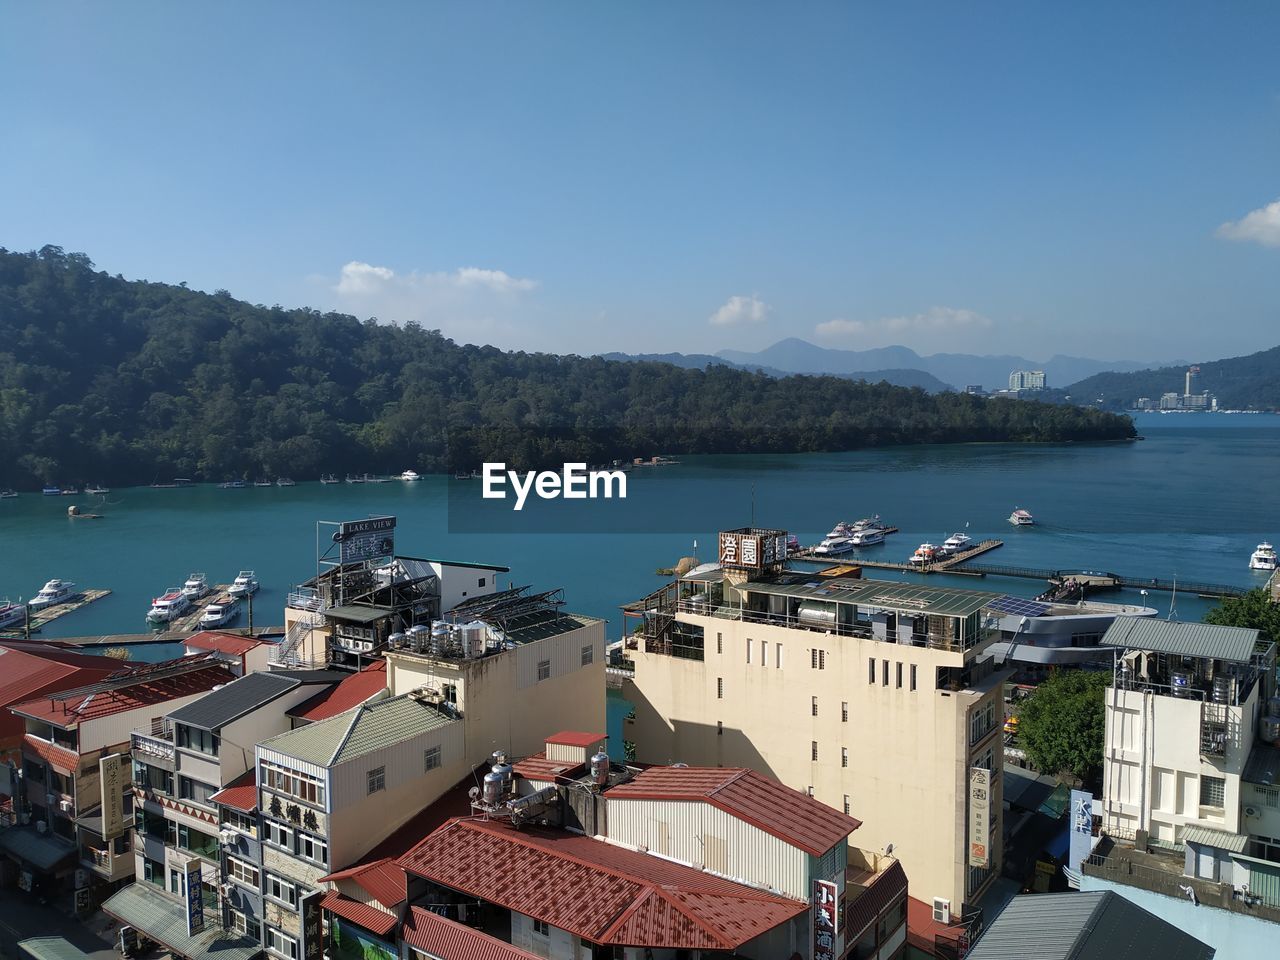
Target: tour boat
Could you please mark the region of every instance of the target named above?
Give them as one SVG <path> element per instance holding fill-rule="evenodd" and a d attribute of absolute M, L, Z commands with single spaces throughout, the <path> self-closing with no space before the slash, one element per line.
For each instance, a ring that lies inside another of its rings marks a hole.
<path fill-rule="evenodd" d="M 55 485 L 46 485 L 42 487 L 42 495 L 47 496 L 56 496 L 61 495 L 62 491 L 60 487 Z"/>
<path fill-rule="evenodd" d="M 191 601 L 181 588 L 175 587 L 166 590 L 163 595 L 154 599 L 152 606 L 147 615 L 147 620 L 153 623 L 169 623 L 186 613 L 191 608 Z"/>
<path fill-rule="evenodd" d="M 401 480 L 410 482 L 419 480 L 420 476 L 415 470 L 410 469 L 404 471 L 400 476 Z"/>
<path fill-rule="evenodd" d="M 223 597 L 205 606 L 198 624 L 201 629 L 214 629 L 224 626 L 237 618 L 239 613 L 238 603 L 231 597 Z"/>
<path fill-rule="evenodd" d="M 201 598 L 210 591 L 207 583 L 207 579 L 204 573 L 192 573 L 185 582 L 182 588 L 182 593 L 190 600 L 195 600 Z"/>
<path fill-rule="evenodd" d="M 104 495 L 110 492 L 108 488 L 103 487 L 99 485 L 89 485 L 91 486 L 86 486 L 84 492 L 88 495 Z"/>
<path fill-rule="evenodd" d="M 364 482 L 363 477 L 359 476 L 352 477 L 349 473 L 345 478 L 345 483 L 352 484 L 360 484 Z"/>
<path fill-rule="evenodd" d="M 1249 567 L 1254 570 L 1273 571 L 1277 569 L 1277 553 L 1275 548 L 1270 542 L 1261 542 L 1250 557 Z"/>
<path fill-rule="evenodd" d="M 320 484 L 337 484 L 340 482 L 336 476 L 332 474 L 325 474 L 320 479 Z"/>
<path fill-rule="evenodd" d="M 259 583 L 253 570 L 241 570 L 228 589 L 228 594 L 233 597 L 247 596 L 256 593 L 259 588 Z"/>
<path fill-rule="evenodd" d="M 73 487 L 61 488 L 59 494 L 63 496 L 76 495 L 80 492 L 76 487 L 72 486 Z"/>
<path fill-rule="evenodd" d="M 786 547 L 788 555 L 795 553 L 801 549 L 801 547 L 798 536 L 795 534 L 787 534 Z"/>
<path fill-rule="evenodd" d="M 7 488 L 9 489 L 0 490 L 0 499 L 10 499 L 18 497 L 18 493 L 15 489 Z"/>
<path fill-rule="evenodd" d="M 218 485 L 220 489 L 241 489 L 246 487 L 246 482 L 242 479 L 223 481 Z"/>
<path fill-rule="evenodd" d="M 33 599 L 28 602 L 28 606 L 32 609 L 39 609 L 64 602 L 72 598 L 74 583 L 57 579 L 52 579 L 46 583 Z"/>
<path fill-rule="evenodd" d="M 910 563 L 923 565 L 934 561 L 938 555 L 938 546 L 927 542 L 921 544 L 915 551 L 910 559 Z"/>
<path fill-rule="evenodd" d="M 1022 508 L 1015 508 L 1008 519 L 1011 524 L 1018 526 L 1031 525 L 1035 525 L 1035 520 L 1030 512 Z"/>
<path fill-rule="evenodd" d="M 852 531 L 856 531 L 876 528 L 883 529 L 884 525 L 881 520 L 878 514 L 871 517 L 860 519 L 852 525 Z"/>
<path fill-rule="evenodd" d="M 839 521 L 826 536 L 826 539 L 848 538 L 854 531 L 854 526 L 844 521 Z"/>
<path fill-rule="evenodd" d="M 0 602 L 0 628 L 23 622 L 25 618 L 26 605 L 19 603 L 15 604 L 6 600 Z"/>
<path fill-rule="evenodd" d="M 273 486 L 272 480 L 267 479 L 258 479 L 253 482 L 253 487 L 269 487 Z"/>
<path fill-rule="evenodd" d="M 293 479 L 286 477 L 281 477 L 276 480 L 276 485 L 279 487 L 291 487 L 296 485 Z"/>
<path fill-rule="evenodd" d="M 849 537 L 850 543 L 853 547 L 863 547 L 883 543 L 885 539 L 885 533 L 883 529 L 877 526 L 869 526 L 857 530 Z"/>
<path fill-rule="evenodd" d="M 962 551 L 972 542 L 972 538 L 962 532 L 957 532 L 945 540 L 942 546 L 943 552 L 950 554 L 956 553 Z"/>
<path fill-rule="evenodd" d="M 832 556 L 848 553 L 853 546 L 850 536 L 829 536 L 821 541 L 813 550 L 815 555 Z"/>

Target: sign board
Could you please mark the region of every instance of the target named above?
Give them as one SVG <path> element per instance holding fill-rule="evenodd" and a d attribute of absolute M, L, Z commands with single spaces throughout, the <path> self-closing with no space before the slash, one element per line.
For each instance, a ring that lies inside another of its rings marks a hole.
<path fill-rule="evenodd" d="M 75 913 L 79 914 L 87 912 L 91 909 L 90 890 L 88 887 L 74 890 L 74 909 Z"/>
<path fill-rule="evenodd" d="M 984 868 L 990 865 L 989 839 L 991 771 L 978 767 L 971 767 L 969 797 L 970 804 L 969 827 L 969 866 Z"/>
<path fill-rule="evenodd" d="M 184 884 L 187 914 L 187 930 L 188 936 L 194 936 L 204 930 L 203 894 L 202 885 L 202 864 L 200 860 L 194 858 L 186 863 L 184 870 Z"/>
<path fill-rule="evenodd" d="M 99 762 L 101 806 L 103 820 L 102 835 L 105 840 L 111 840 L 124 833 L 124 813 L 123 794 L 126 783 L 125 774 L 126 757 L 122 754 L 112 754 L 101 758 Z"/>
<path fill-rule="evenodd" d="M 813 960 L 834 960 L 837 955 L 837 902 L 838 890 L 836 884 L 828 881 L 814 880 L 812 900 L 813 918 Z"/>
<path fill-rule="evenodd" d="M 785 531 L 764 530 L 746 528 L 738 530 L 719 532 L 718 559 L 721 566 L 758 572 L 784 561 L 787 554 Z"/>
<path fill-rule="evenodd" d="M 299 898 L 302 937 L 300 960 L 322 960 L 324 952 L 324 944 L 321 901 L 325 891 L 314 891 Z"/>
<path fill-rule="evenodd" d="M 340 563 L 345 563 L 385 559 L 394 556 L 394 533 L 397 521 L 395 517 L 385 516 L 341 523 L 337 532 L 333 534 L 333 539 L 339 545 Z"/>
<path fill-rule="evenodd" d="M 1071 790 L 1070 797 L 1068 867 L 1073 871 L 1078 872 L 1084 859 L 1090 855 L 1092 840 L 1093 814 L 1092 807 L 1094 798 L 1091 793 L 1079 790 Z"/>

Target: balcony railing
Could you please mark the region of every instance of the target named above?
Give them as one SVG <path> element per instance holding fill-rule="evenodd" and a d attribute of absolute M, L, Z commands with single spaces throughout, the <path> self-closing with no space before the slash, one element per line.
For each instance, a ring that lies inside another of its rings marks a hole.
<path fill-rule="evenodd" d="M 324 609 L 323 599 L 313 592 L 303 591 L 292 591 L 287 594 L 286 604 L 289 608 L 318 613 Z"/>
<path fill-rule="evenodd" d="M 135 731 L 131 735 L 131 752 L 135 758 L 143 760 L 155 759 L 172 763 L 175 758 L 175 748 L 170 735 L 150 735 Z"/>

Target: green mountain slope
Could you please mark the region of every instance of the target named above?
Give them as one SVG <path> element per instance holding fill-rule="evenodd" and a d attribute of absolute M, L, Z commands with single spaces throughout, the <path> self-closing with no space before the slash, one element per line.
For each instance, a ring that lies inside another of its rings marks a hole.
<path fill-rule="evenodd" d="M 1200 363 L 1199 390 L 1206 390 L 1217 396 L 1220 407 L 1230 409 L 1280 409 L 1280 346 L 1245 356 Z M 1157 399 L 1165 392 L 1183 393 L 1185 386 L 1185 365 L 1126 373 L 1101 373 L 1075 383 L 1063 392 L 1077 402 L 1089 402 L 1100 399 L 1107 409 L 1129 409 L 1140 396 Z"/>

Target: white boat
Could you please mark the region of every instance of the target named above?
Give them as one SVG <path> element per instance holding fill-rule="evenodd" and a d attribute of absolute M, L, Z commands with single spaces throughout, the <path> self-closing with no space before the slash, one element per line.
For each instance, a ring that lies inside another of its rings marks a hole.
<path fill-rule="evenodd" d="M 104 495 L 110 492 L 109 488 L 98 485 L 85 486 L 84 491 L 85 495 Z"/>
<path fill-rule="evenodd" d="M 272 481 L 268 479 L 258 479 L 253 482 L 253 487 L 257 488 L 274 486 L 273 485 Z"/>
<path fill-rule="evenodd" d="M 253 570 L 241 570 L 226 592 L 232 597 L 247 596 L 256 593 L 260 585 Z"/>
<path fill-rule="evenodd" d="M 873 515 L 872 517 L 860 519 L 853 524 L 851 529 L 856 532 L 857 531 L 875 528 L 883 529 L 884 526 L 879 515 Z"/>
<path fill-rule="evenodd" d="M 832 556 L 848 553 L 853 547 L 850 536 L 829 536 L 821 541 L 813 550 L 815 555 Z"/>
<path fill-rule="evenodd" d="M 341 482 L 334 474 L 325 474 L 320 479 L 320 483 L 325 485 L 332 484 L 337 484 Z"/>
<path fill-rule="evenodd" d="M 215 629 L 234 621 L 239 615 L 239 606 L 236 600 L 230 597 L 221 597 L 205 607 L 198 624 L 201 629 Z"/>
<path fill-rule="evenodd" d="M 1011 524 L 1018 526 L 1031 525 L 1035 524 L 1034 518 L 1030 512 L 1022 508 L 1015 508 L 1008 519 Z"/>
<path fill-rule="evenodd" d="M 915 551 L 910 559 L 910 563 L 924 565 L 932 562 L 938 558 L 938 547 L 931 543 L 926 542 L 921 544 Z"/>
<path fill-rule="evenodd" d="M 972 541 L 972 538 L 961 532 L 957 532 L 944 541 L 941 548 L 944 553 L 951 554 L 957 553 L 967 548 Z"/>
<path fill-rule="evenodd" d="M 848 538 L 854 531 L 854 527 L 845 521 L 841 521 L 836 524 L 831 531 L 827 534 L 825 539 Z"/>
<path fill-rule="evenodd" d="M 18 497 L 18 493 L 15 489 L 7 488 L 0 491 L 0 499 L 12 499 Z"/>
<path fill-rule="evenodd" d="M 296 485 L 293 479 L 286 477 L 281 477 L 276 480 L 276 485 L 279 487 L 291 487 Z"/>
<path fill-rule="evenodd" d="M 12 603 L 7 600 L 0 602 L 0 628 L 6 627 L 24 622 L 25 617 L 26 605 L 19 603 Z"/>
<path fill-rule="evenodd" d="M 153 599 L 153 604 L 147 615 L 147 620 L 153 623 L 168 623 L 186 613 L 191 608 L 191 600 L 180 587 L 169 588 L 162 596 Z"/>
<path fill-rule="evenodd" d="M 420 480 L 420 476 L 415 470 L 409 469 L 411 470 L 405 470 L 400 476 L 400 480 L 411 482 Z"/>
<path fill-rule="evenodd" d="M 28 606 L 32 609 L 39 609 L 67 601 L 73 596 L 74 583 L 57 579 L 52 579 L 46 583 L 33 599 L 28 602 Z"/>
<path fill-rule="evenodd" d="M 869 526 L 855 531 L 849 538 L 852 547 L 863 547 L 883 543 L 885 539 L 885 533 L 883 529 L 877 526 Z"/>
<path fill-rule="evenodd" d="M 185 582 L 182 588 L 182 592 L 189 600 L 193 601 L 199 599 L 209 592 L 209 589 L 206 576 L 202 573 L 192 573 Z"/>
<path fill-rule="evenodd" d="M 1261 542 L 1250 557 L 1249 567 L 1253 570 L 1273 571 L 1277 569 L 1277 553 L 1275 548 L 1270 542 Z"/>

